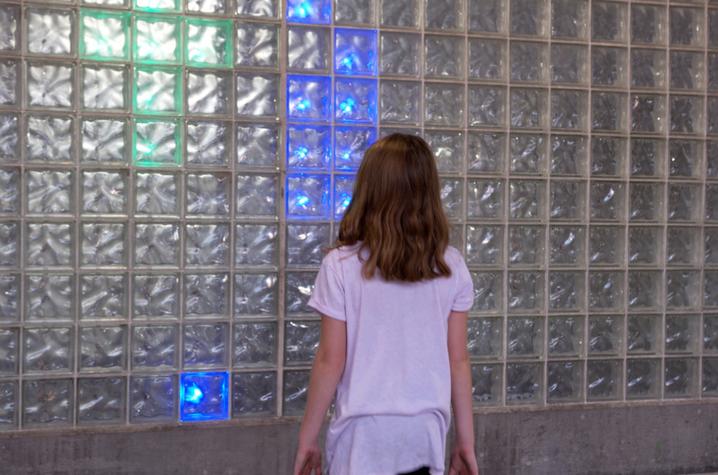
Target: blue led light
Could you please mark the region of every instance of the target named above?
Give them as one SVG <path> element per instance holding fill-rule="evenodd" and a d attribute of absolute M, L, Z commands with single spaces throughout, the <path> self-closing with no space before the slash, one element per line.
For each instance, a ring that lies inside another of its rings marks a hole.
<path fill-rule="evenodd" d="M 182 373 L 180 381 L 180 421 L 200 421 L 229 419 L 229 393 L 228 386 L 229 374 L 225 372 L 196 372 L 194 373 Z"/>
<path fill-rule="evenodd" d="M 335 29 L 335 73 L 339 74 L 354 75 L 358 74 L 362 75 L 375 76 L 377 73 L 377 30 L 364 30 L 341 28 Z"/>
<path fill-rule="evenodd" d="M 331 163 L 331 127 L 327 126 L 303 125 L 296 125 L 290 124 L 287 128 L 287 168 L 291 170 L 308 169 L 319 169 L 328 170 Z"/>
<path fill-rule="evenodd" d="M 352 198 L 355 176 L 353 175 L 345 176 L 347 175 L 339 175 L 335 177 L 334 196 L 334 216 L 336 220 L 341 219 L 350 203 Z"/>
<path fill-rule="evenodd" d="M 287 0 L 287 12 L 286 17 L 289 22 L 312 24 L 330 24 L 332 16 L 331 0 Z"/>
<path fill-rule="evenodd" d="M 315 76 L 289 75 L 287 78 L 287 119 L 297 121 L 314 121 L 329 122 L 331 114 L 331 78 L 324 76 Z"/>
<path fill-rule="evenodd" d="M 359 166 L 365 151 L 376 140 L 377 134 L 376 128 L 370 127 L 336 126 L 334 136 L 334 165 L 336 169 L 349 170 L 356 170 Z"/>
<path fill-rule="evenodd" d="M 376 122 L 377 114 L 377 79 L 345 78 L 336 78 L 335 83 L 335 120 L 339 122 L 372 124 Z"/>
<path fill-rule="evenodd" d="M 327 219 L 330 214 L 330 199 L 329 195 L 330 183 L 329 175 L 311 174 L 288 174 L 286 188 L 286 201 L 287 217 L 290 219 Z"/>

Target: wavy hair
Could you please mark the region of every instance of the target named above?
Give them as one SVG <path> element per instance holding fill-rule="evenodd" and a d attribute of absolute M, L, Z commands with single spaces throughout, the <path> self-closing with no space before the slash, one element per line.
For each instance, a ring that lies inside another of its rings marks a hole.
<path fill-rule="evenodd" d="M 361 242 L 359 255 L 362 260 L 362 275 L 367 278 L 372 278 L 378 269 L 384 280 L 414 282 L 452 274 L 444 258 L 449 239 L 448 221 L 442 207 L 439 180 L 434 155 L 426 142 L 418 136 L 395 133 L 378 140 L 366 151 L 357 174 L 351 201 L 339 226 L 338 237 L 332 247 L 349 246 Z M 362 258 L 362 250 L 368 250 L 368 257 Z"/>

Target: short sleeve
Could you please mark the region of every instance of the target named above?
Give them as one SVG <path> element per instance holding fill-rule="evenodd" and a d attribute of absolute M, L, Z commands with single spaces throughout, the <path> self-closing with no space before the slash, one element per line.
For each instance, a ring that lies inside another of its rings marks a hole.
<path fill-rule="evenodd" d="M 463 312 L 468 311 L 473 307 L 474 299 L 474 290 L 473 281 L 462 255 L 457 252 L 457 264 L 453 270 L 456 274 L 456 291 L 452 307 L 452 311 Z"/>
<path fill-rule="evenodd" d="M 307 305 L 316 310 L 320 313 L 329 317 L 346 322 L 345 297 L 342 275 L 335 261 L 337 251 L 333 250 L 324 257 L 317 275 L 313 291 Z"/>

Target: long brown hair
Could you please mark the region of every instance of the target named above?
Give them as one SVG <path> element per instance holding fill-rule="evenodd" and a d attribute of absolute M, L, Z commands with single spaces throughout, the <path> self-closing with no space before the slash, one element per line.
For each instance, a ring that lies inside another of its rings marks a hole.
<path fill-rule="evenodd" d="M 370 279 L 378 268 L 384 280 L 395 280 L 412 282 L 443 276 L 451 276 L 451 271 L 443 256 L 448 244 L 448 222 L 441 203 L 439 179 L 434 157 L 428 145 L 422 138 L 411 135 L 395 133 L 378 140 L 366 151 L 357 174 L 352 198 L 340 223 L 338 237 L 333 248 L 362 242 L 361 249 L 368 249 L 369 254 L 362 266 L 362 274 Z"/>

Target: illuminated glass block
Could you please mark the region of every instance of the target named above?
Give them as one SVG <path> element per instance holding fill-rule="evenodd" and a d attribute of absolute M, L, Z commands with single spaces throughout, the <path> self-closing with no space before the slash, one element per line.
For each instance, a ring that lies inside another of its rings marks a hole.
<path fill-rule="evenodd" d="M 101 61 L 124 60 L 129 60 L 129 35 L 130 13 L 115 13 L 81 9 L 79 52 L 82 58 Z"/>
<path fill-rule="evenodd" d="M 133 57 L 136 62 L 151 64 L 179 64 L 182 60 L 182 42 L 181 21 L 180 17 L 166 16 L 138 15 L 134 18 L 133 33 L 134 42 L 133 49 Z"/>
<path fill-rule="evenodd" d="M 180 381 L 180 410 L 179 417 L 180 421 L 191 421 L 224 420 L 229 418 L 229 374 L 225 372 L 199 372 L 181 374 Z"/>
<path fill-rule="evenodd" d="M 329 195 L 330 185 L 329 175 L 291 174 L 287 176 L 287 218 L 292 219 L 327 219 L 329 215 L 330 201 Z"/>
<path fill-rule="evenodd" d="M 181 127 L 178 120 L 167 120 L 137 119 L 134 124 L 133 133 L 133 162 L 138 166 L 152 167 L 156 166 L 179 165 L 181 161 Z"/>
<path fill-rule="evenodd" d="M 376 122 L 377 116 L 377 81 L 372 79 L 344 78 L 337 78 L 335 82 L 335 120 L 343 122 L 348 122 L 372 124 Z"/>
<path fill-rule="evenodd" d="M 376 139 L 377 133 L 376 128 L 354 127 L 335 127 L 335 134 L 334 157 L 335 169 L 351 170 L 358 169 L 365 152 Z"/>
<path fill-rule="evenodd" d="M 331 94 L 331 78 L 320 76 L 287 76 L 287 116 L 289 120 L 330 121 L 331 104 L 330 100 Z"/>
<path fill-rule="evenodd" d="M 335 73 L 340 74 L 352 74 L 373 75 L 377 75 L 377 32 L 374 30 L 367 30 L 343 29 L 336 28 L 335 33 Z"/>
<path fill-rule="evenodd" d="M 133 0 L 133 6 L 135 10 L 151 12 L 178 12 L 181 8 L 180 0 Z"/>
<path fill-rule="evenodd" d="M 330 24 L 332 16 L 332 0 L 287 0 L 287 21 L 291 22 L 315 24 Z"/>
<path fill-rule="evenodd" d="M 325 169 L 329 166 L 331 158 L 331 128 L 327 126 L 298 126 L 294 125 L 287 128 L 287 168 L 300 169 L 306 168 L 313 169 Z"/>
<path fill-rule="evenodd" d="M 135 112 L 146 114 L 169 114 L 182 113 L 182 96 L 183 92 L 181 68 L 169 68 L 145 66 L 137 66 L 134 73 L 133 96 L 133 107 Z"/>
<path fill-rule="evenodd" d="M 202 67 L 231 67 L 233 60 L 232 55 L 233 51 L 232 36 L 233 26 L 231 20 L 188 19 L 186 23 L 186 63 L 191 66 Z"/>
<path fill-rule="evenodd" d="M 354 187 L 355 177 L 354 175 L 336 175 L 334 183 L 334 215 L 335 219 L 340 220 L 344 214 L 351 201 Z"/>

